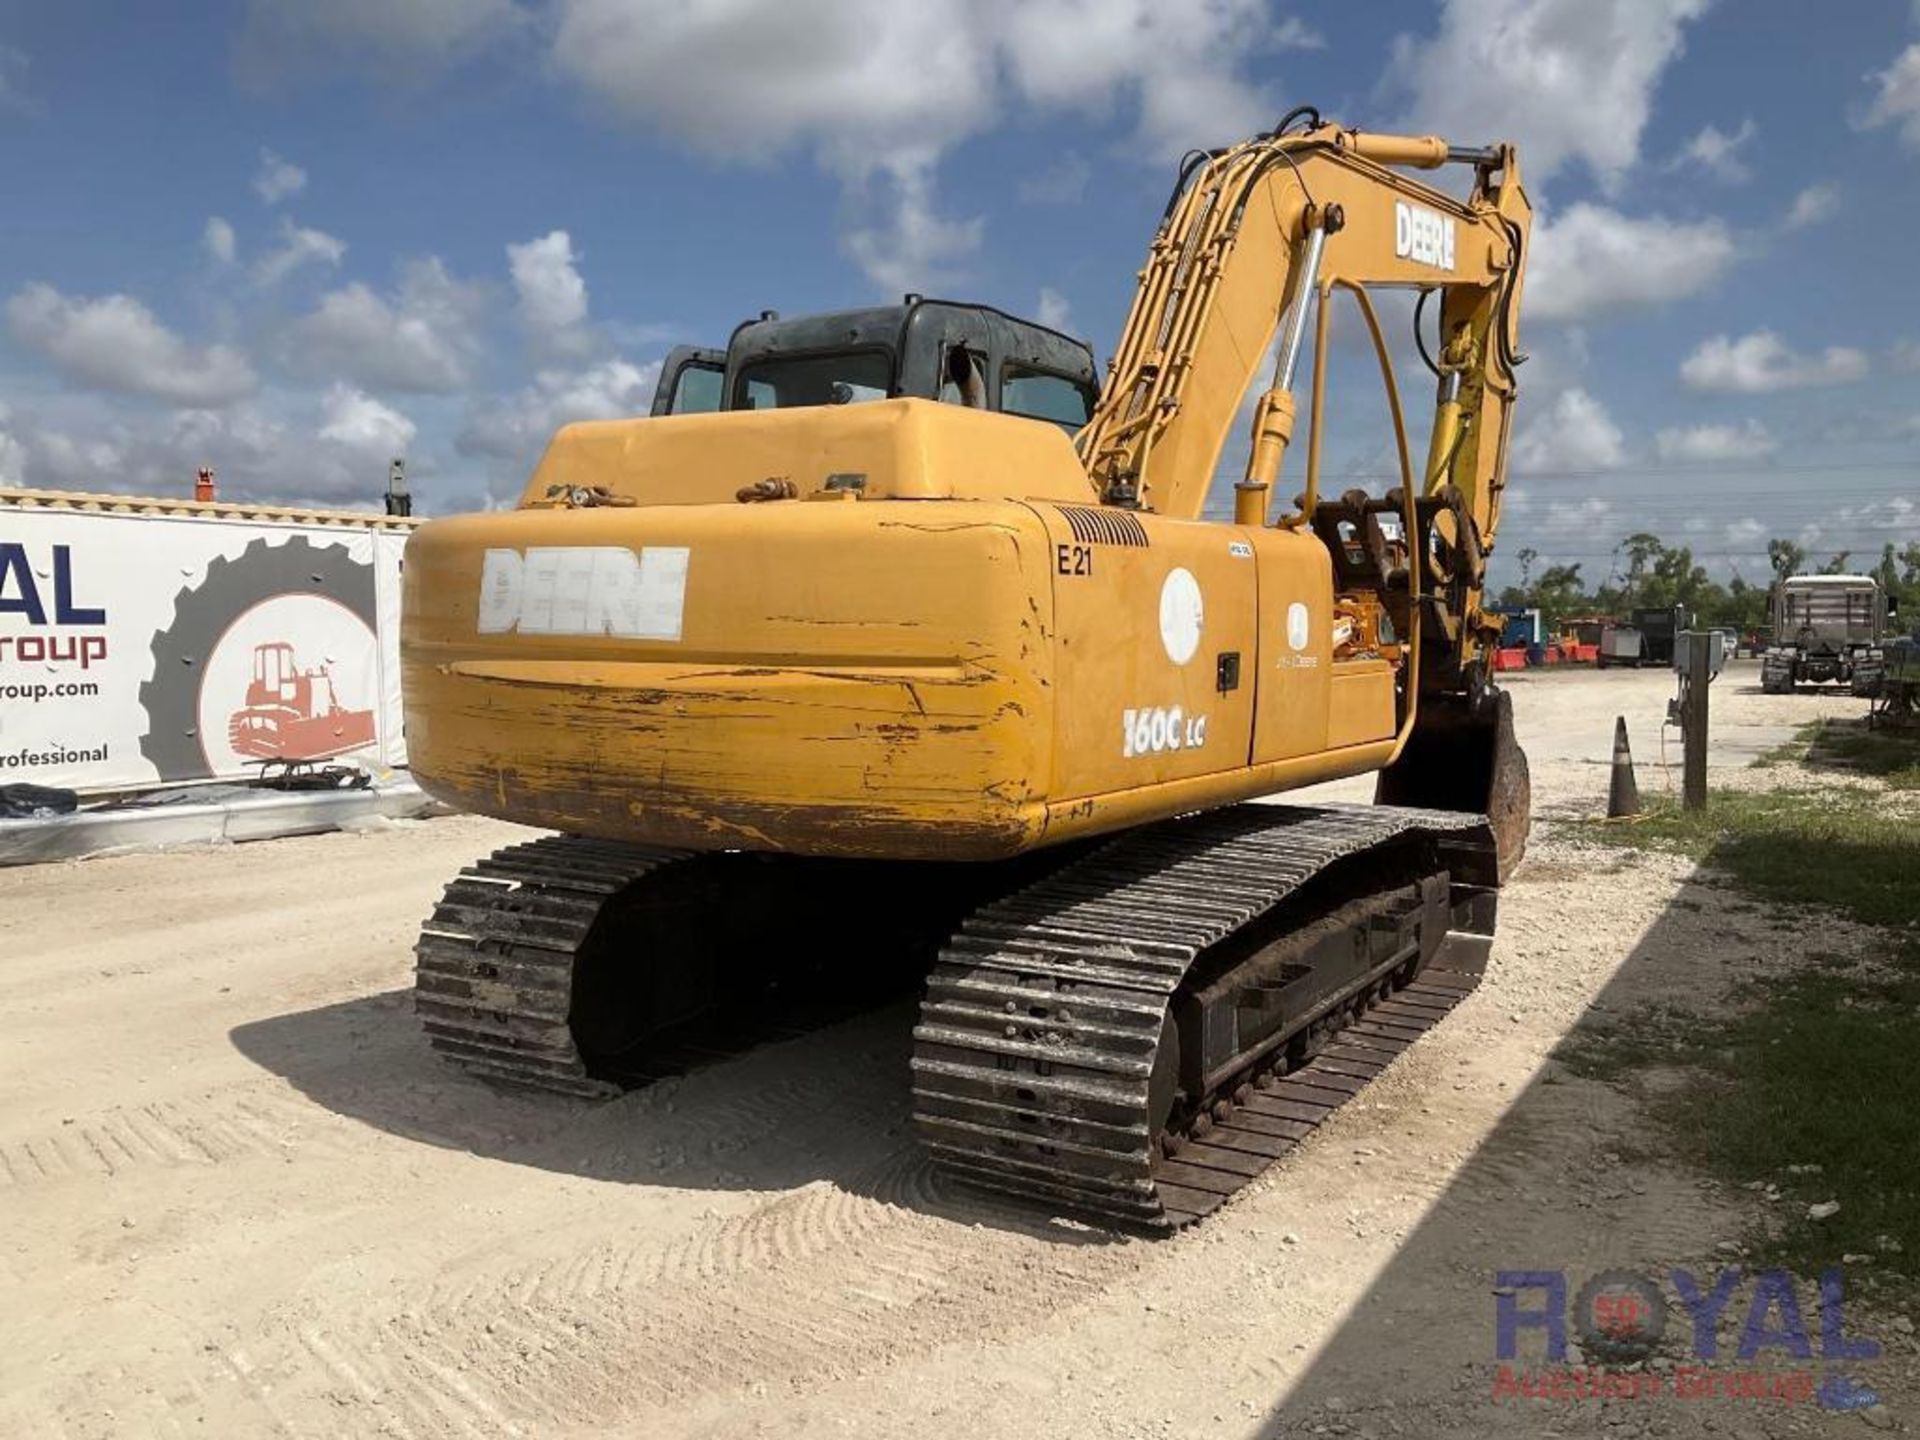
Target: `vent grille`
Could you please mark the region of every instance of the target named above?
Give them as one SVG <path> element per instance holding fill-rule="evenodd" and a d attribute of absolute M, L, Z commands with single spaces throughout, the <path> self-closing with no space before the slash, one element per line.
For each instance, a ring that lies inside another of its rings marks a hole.
<path fill-rule="evenodd" d="M 1149 547 L 1149 540 L 1144 527 L 1133 514 L 1115 510 L 1073 506 L 1059 506 L 1060 512 L 1066 519 L 1076 540 L 1085 543 L 1097 543 L 1144 548 Z"/>

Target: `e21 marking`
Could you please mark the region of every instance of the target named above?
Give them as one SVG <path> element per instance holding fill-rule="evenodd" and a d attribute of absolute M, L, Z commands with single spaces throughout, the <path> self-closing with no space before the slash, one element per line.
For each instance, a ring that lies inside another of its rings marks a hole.
<path fill-rule="evenodd" d="M 1075 544 L 1058 544 L 1056 548 L 1056 565 L 1057 573 L 1064 576 L 1090 576 L 1093 572 L 1093 551 L 1091 546 Z"/>

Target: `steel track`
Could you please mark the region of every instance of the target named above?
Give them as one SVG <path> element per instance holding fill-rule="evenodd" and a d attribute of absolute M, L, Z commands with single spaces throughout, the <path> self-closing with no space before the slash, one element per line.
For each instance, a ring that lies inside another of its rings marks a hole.
<path fill-rule="evenodd" d="M 912 1063 L 915 1125 L 938 1164 L 961 1180 L 1052 1207 L 1155 1229 L 1177 1228 L 1208 1214 L 1300 1140 L 1474 988 L 1478 974 L 1445 968 L 1446 952 L 1382 1003 L 1383 986 L 1367 986 L 1315 1021 L 1315 1054 L 1282 1078 L 1284 1053 L 1191 1108 L 1178 1131 L 1156 1134 L 1154 1074 L 1177 990 L 1211 948 L 1255 923 L 1336 862 L 1396 841 L 1491 842 L 1483 817 L 1397 808 L 1241 806 L 1128 834 L 970 917 L 944 950 L 927 983 Z M 1324 1041 L 1344 1021 L 1337 1044 Z"/>
<path fill-rule="evenodd" d="M 1306 1018 L 1310 1057 L 1284 1048 L 1172 1117 L 1155 1116 L 1155 1067 L 1176 995 L 1218 945 L 1256 924 L 1330 867 L 1395 842 L 1491 843 L 1482 817 L 1398 808 L 1243 806 L 1131 831 L 976 909 L 949 937 L 930 973 L 914 1035 L 911 1089 L 914 1124 L 937 1164 L 960 1179 L 1051 1208 L 1165 1231 L 1206 1216 L 1315 1128 L 1477 985 L 1477 963 L 1433 956 L 1415 978 L 1362 986 Z M 690 1041 L 684 1031 L 618 1068 L 587 1063 L 571 1030 L 576 963 L 608 901 L 692 857 L 686 852 L 557 835 L 506 848 L 466 869 L 449 885 L 416 943 L 416 1007 L 434 1050 L 484 1080 L 596 1099 L 810 1027 L 723 1018 Z"/>
<path fill-rule="evenodd" d="M 650 873 L 687 858 L 687 852 L 611 843 L 570 836 L 551 836 L 506 848 L 463 870 L 448 886 L 416 942 L 416 1008 L 433 1049 L 479 1079 L 602 1099 L 622 1092 L 617 1082 L 590 1074 L 569 1028 L 575 961 L 605 903 Z"/>

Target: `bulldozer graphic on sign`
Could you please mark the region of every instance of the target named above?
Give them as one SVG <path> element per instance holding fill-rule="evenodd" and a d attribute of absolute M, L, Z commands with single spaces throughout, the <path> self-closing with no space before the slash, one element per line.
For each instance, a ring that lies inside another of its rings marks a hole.
<path fill-rule="evenodd" d="M 376 737 L 372 710 L 350 710 L 340 706 L 330 671 L 324 666 L 301 671 L 292 645 L 282 640 L 257 645 L 253 651 L 252 672 L 244 703 L 229 719 L 229 744 L 237 754 L 257 759 L 318 759 L 331 757 L 371 745 Z"/>

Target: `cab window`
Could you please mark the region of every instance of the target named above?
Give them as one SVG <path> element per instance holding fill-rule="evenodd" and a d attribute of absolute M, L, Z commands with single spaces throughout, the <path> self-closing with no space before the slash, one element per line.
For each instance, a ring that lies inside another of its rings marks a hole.
<path fill-rule="evenodd" d="M 706 366 L 688 364 L 682 367 L 675 381 L 670 413 L 677 414 L 714 412 L 720 409 L 723 384 L 722 370 Z"/>
<path fill-rule="evenodd" d="M 1091 396 L 1082 383 L 1065 376 L 1010 364 L 1002 374 L 1001 407 L 1006 413 L 1057 423 L 1071 433 L 1086 425 L 1091 413 Z"/>
<path fill-rule="evenodd" d="M 887 351 L 874 350 L 780 357 L 757 362 L 741 369 L 735 387 L 735 408 L 762 409 L 853 403 L 887 398 L 892 380 L 891 357 Z"/>

